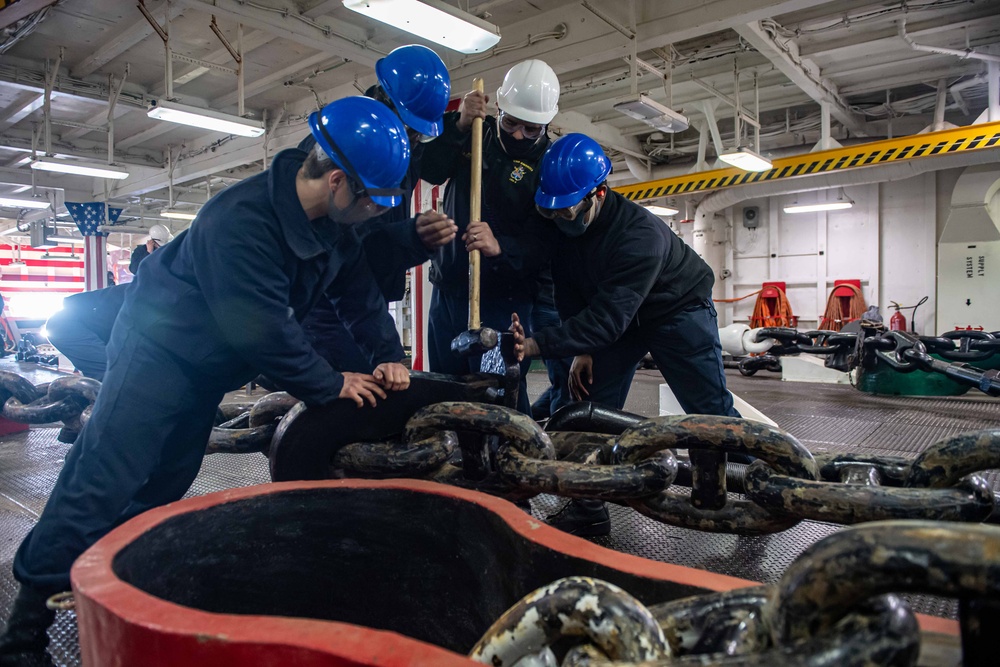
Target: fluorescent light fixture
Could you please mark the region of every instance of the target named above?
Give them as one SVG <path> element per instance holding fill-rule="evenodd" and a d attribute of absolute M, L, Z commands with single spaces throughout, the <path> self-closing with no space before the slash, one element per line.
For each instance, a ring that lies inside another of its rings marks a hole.
<path fill-rule="evenodd" d="M 790 205 L 783 207 L 783 211 L 790 214 L 848 209 L 853 207 L 854 203 L 842 190 L 838 194 L 837 201 L 819 202 L 811 204 L 799 204 L 797 200 Z"/>
<path fill-rule="evenodd" d="M 53 235 L 51 234 L 46 237 L 49 242 L 54 241 L 58 242 L 62 245 L 69 245 L 84 246 L 84 239 L 82 236 L 62 235 L 57 234 Z"/>
<path fill-rule="evenodd" d="M 719 155 L 719 159 L 735 167 L 746 171 L 759 172 L 770 170 L 773 167 L 771 161 L 755 152 L 749 149 L 742 147 L 738 147 L 726 151 Z"/>
<path fill-rule="evenodd" d="M 147 112 L 148 117 L 161 120 L 247 137 L 258 137 L 264 134 L 264 129 L 262 123 L 232 115 L 182 104 L 166 100 L 153 100 Z"/>
<path fill-rule="evenodd" d="M 192 221 L 196 218 L 197 212 L 182 211 L 174 209 L 163 209 L 159 212 L 162 217 L 167 218 L 183 220 Z"/>
<path fill-rule="evenodd" d="M 128 178 L 129 172 L 119 167 L 102 163 L 82 160 L 64 160 L 48 156 L 44 156 L 34 159 L 29 165 L 34 169 L 62 173 L 120 180 Z"/>
<path fill-rule="evenodd" d="M 654 215 L 661 216 L 670 216 L 678 214 L 679 210 L 667 206 L 651 205 L 644 205 L 644 208 Z"/>
<path fill-rule="evenodd" d="M 0 207 L 7 207 L 25 209 L 42 209 L 49 208 L 50 204 L 49 200 L 38 198 L 24 198 L 7 195 L 0 195 Z"/>
<path fill-rule="evenodd" d="M 346 8 L 459 52 L 468 54 L 486 51 L 498 43 L 501 38 L 498 27 L 438 0 L 341 0 Z"/>
<path fill-rule="evenodd" d="M 690 125 L 688 118 L 677 112 L 663 105 L 644 94 L 639 94 L 637 98 L 633 97 L 613 105 L 616 110 L 632 118 L 642 121 L 654 128 L 667 133 L 675 133 L 682 132 L 688 129 Z"/>

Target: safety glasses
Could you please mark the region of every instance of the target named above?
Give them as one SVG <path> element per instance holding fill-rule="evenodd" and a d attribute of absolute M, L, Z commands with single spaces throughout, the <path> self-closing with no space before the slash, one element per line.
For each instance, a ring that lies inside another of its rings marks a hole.
<path fill-rule="evenodd" d="M 366 188 L 358 181 L 348 176 L 347 182 L 353 196 L 354 200 L 351 206 L 360 208 L 366 213 L 372 216 L 380 215 L 390 209 L 390 207 L 380 205 L 375 203 L 371 198 Z"/>
<path fill-rule="evenodd" d="M 526 139 L 538 139 L 546 130 L 546 125 L 541 125 L 526 123 L 506 114 L 500 110 L 498 117 L 500 127 L 507 133 L 512 134 L 519 130 Z"/>
<path fill-rule="evenodd" d="M 593 207 L 596 190 L 590 193 L 579 203 L 571 207 L 556 209 L 550 209 L 544 208 L 536 204 L 536 211 L 543 217 L 550 220 L 554 220 L 560 218 L 567 220 L 573 220 L 582 213 L 585 213 Z"/>

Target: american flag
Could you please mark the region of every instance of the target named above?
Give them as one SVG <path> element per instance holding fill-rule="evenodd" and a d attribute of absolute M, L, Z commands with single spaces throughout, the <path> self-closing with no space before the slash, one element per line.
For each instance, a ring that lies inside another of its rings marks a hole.
<path fill-rule="evenodd" d="M 84 250 L 85 289 L 89 291 L 108 287 L 106 255 L 106 233 L 98 230 L 99 225 L 114 224 L 118 219 L 123 209 L 106 206 L 104 202 L 73 203 L 67 202 L 66 207 L 84 238 L 85 245 Z M 104 217 L 107 210 L 107 219 Z"/>
<path fill-rule="evenodd" d="M 105 220 L 105 203 L 101 202 L 78 203 L 66 202 L 67 208 L 82 235 L 87 236 L 106 236 L 106 233 L 97 231 L 99 225 L 116 223 L 123 209 L 111 207 L 107 207 L 108 215 L 108 221 Z"/>

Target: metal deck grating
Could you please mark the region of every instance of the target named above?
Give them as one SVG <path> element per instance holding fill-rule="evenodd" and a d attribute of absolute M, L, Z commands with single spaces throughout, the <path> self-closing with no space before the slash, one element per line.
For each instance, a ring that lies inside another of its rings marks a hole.
<path fill-rule="evenodd" d="M 926 399 L 867 396 L 846 385 L 790 385 L 764 373 L 750 379 L 731 372 L 727 377 L 733 390 L 762 410 L 815 453 L 913 454 L 946 434 L 1000 425 L 1000 401 L 978 398 Z M 662 525 L 626 508 L 612 505 L 613 531 L 610 536 L 594 540 L 602 546 L 648 558 L 769 583 L 776 582 L 790 562 L 811 544 L 841 528 L 832 524 L 805 522 L 783 533 L 758 538 L 706 533 Z M 69 446 L 55 440 L 59 429 L 42 427 L 0 438 L 0 605 L 4 622 L 16 589 L 9 571 L 14 552 L 44 505 Z M 218 454 L 206 458 L 188 496 L 270 481 L 264 455 Z M 51 632 L 55 664 L 75 667 L 80 664 L 75 618 L 71 612 L 60 612 Z M 655 371 L 639 371 L 625 408 L 646 415 L 657 414 L 659 374 Z M 957 607 L 952 601 L 923 596 L 910 598 L 916 611 L 954 618 Z M 543 495 L 532 501 L 534 515 L 542 518 L 556 511 L 565 500 Z M 540 394 L 548 380 L 537 372 L 528 377 L 530 395 Z M 994 488 L 1000 489 L 1000 471 L 984 473 Z M 43 369 L 34 374 L 33 381 L 42 382 L 51 378 L 51 372 Z M 23 364 L 12 368 L 0 359 L 0 366 L 24 374 Z M 234 400 L 247 401 L 242 392 L 230 396 Z"/>

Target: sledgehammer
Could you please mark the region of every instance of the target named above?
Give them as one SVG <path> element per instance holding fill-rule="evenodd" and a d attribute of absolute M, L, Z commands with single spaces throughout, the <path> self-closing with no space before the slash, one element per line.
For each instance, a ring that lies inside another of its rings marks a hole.
<path fill-rule="evenodd" d="M 450 350 L 462 356 L 480 355 L 496 347 L 499 339 L 498 331 L 482 327 L 480 312 L 480 250 L 474 249 L 469 252 L 469 329 L 452 340 Z M 481 216 L 482 133 L 483 120 L 477 117 L 472 122 L 471 153 L 470 221 L 478 221 Z M 473 83 L 474 91 L 483 92 L 484 88 L 483 78 L 476 78 Z"/>

